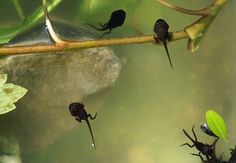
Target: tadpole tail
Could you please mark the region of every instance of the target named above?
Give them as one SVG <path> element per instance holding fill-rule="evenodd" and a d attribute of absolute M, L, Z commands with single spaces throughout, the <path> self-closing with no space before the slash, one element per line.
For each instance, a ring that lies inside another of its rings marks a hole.
<path fill-rule="evenodd" d="M 187 132 L 183 129 L 184 134 L 194 143 L 196 142 L 189 136 Z"/>
<path fill-rule="evenodd" d="M 99 28 L 91 24 L 84 24 L 87 25 L 95 29 L 95 30 L 102 31 L 107 30 L 104 28 Z"/>
<path fill-rule="evenodd" d="M 166 40 L 164 40 L 163 43 L 165 49 L 168 57 L 171 68 L 173 69 L 173 67 L 172 63 L 168 50 Z"/>
<path fill-rule="evenodd" d="M 92 148 L 93 146 L 95 150 L 96 148 L 94 138 L 90 124 L 87 118 L 86 121 L 86 122 L 88 126 L 92 139 L 92 143 L 93 141 L 92 146 Z"/>

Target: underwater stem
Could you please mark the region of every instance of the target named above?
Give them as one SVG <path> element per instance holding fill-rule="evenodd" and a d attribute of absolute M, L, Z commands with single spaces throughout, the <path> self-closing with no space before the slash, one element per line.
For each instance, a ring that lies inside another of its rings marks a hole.
<path fill-rule="evenodd" d="M 156 43 L 153 35 L 144 35 L 146 36 L 132 37 L 121 38 L 105 39 L 96 40 L 80 41 L 76 41 L 72 42 L 68 41 L 65 42 L 65 46 L 47 45 L 39 45 L 29 46 L 9 47 L 1 47 L 0 50 L 0 55 L 7 55 L 18 54 L 37 53 L 50 52 L 74 50 L 75 49 L 81 49 L 106 46 L 112 45 L 131 44 L 147 43 L 150 42 Z M 188 38 L 185 32 L 181 31 L 182 32 L 174 32 L 172 35 L 172 40 L 170 41 L 180 40 L 178 39 Z"/>
<path fill-rule="evenodd" d="M 171 4 L 163 0 L 157 0 L 158 2 L 167 7 L 179 12 L 186 14 L 195 15 L 202 16 L 207 15 L 211 15 L 210 8 L 211 7 L 207 7 L 203 9 L 197 10 L 193 10 L 187 9 L 177 6 L 173 4 Z"/>
<path fill-rule="evenodd" d="M 21 20 L 24 20 L 25 19 L 25 15 L 24 14 L 21 6 L 19 0 L 12 0 L 12 2 L 14 5 L 16 9 L 18 15 Z"/>

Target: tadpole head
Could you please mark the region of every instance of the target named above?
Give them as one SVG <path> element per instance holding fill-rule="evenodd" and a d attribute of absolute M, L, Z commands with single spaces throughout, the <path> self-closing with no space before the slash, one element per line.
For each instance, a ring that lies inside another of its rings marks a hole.
<path fill-rule="evenodd" d="M 69 106 L 69 110 L 72 116 L 78 116 L 80 110 L 83 109 L 84 109 L 84 104 L 76 102 L 75 103 L 71 103 Z"/>
<path fill-rule="evenodd" d="M 120 9 L 120 10 L 113 11 L 111 15 L 110 19 L 108 23 L 108 28 L 111 29 L 115 28 L 119 26 L 123 25 L 124 22 L 126 17 L 126 12 L 124 10 Z"/>
<path fill-rule="evenodd" d="M 168 31 L 169 27 L 169 26 L 166 21 L 162 19 L 158 19 L 155 24 L 154 28 L 154 32 L 156 33 L 158 29 L 159 27 L 159 29 L 163 29 Z"/>
<path fill-rule="evenodd" d="M 124 10 L 120 9 L 119 10 L 113 11 L 111 15 L 111 18 L 116 19 L 120 19 L 124 20 L 126 16 L 126 12 Z"/>
<path fill-rule="evenodd" d="M 166 21 L 162 19 L 158 19 L 155 24 L 154 27 L 154 32 L 155 32 L 157 36 L 160 41 L 164 41 L 168 39 L 169 38 L 169 34 L 168 32 L 169 26 L 166 22 Z"/>

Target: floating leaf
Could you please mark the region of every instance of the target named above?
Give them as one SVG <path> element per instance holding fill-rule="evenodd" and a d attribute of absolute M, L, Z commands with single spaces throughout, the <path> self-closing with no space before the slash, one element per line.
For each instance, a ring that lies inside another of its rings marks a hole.
<path fill-rule="evenodd" d="M 23 22 L 19 25 L 14 27 L 2 28 L 0 28 L 0 44 L 6 43 L 12 38 L 18 34 L 23 32 L 29 29 L 37 23 L 44 17 L 43 7 L 42 5 L 36 9 L 34 13 L 26 17 Z M 48 10 L 50 11 L 56 7 L 62 0 L 48 0 Z"/>
<path fill-rule="evenodd" d="M 212 110 L 208 110 L 206 113 L 206 117 L 207 123 L 211 131 L 220 138 L 224 140 L 225 141 L 226 141 L 226 137 L 227 131 L 226 125 L 222 117 L 216 113 L 216 112 Z"/>
<path fill-rule="evenodd" d="M 0 114 L 4 114 L 15 109 L 16 108 L 14 104 L 16 102 L 21 98 L 27 93 L 27 90 L 24 88 L 20 86 L 10 83 L 5 83 L 7 79 L 7 74 L 0 74 Z"/>

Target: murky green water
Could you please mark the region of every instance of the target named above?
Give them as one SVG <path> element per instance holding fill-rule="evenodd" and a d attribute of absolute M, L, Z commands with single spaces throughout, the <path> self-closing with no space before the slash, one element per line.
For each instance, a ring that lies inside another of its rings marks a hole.
<path fill-rule="evenodd" d="M 149 44 L 121 46 L 112 47 L 117 56 L 121 59 L 123 65 L 119 77 L 114 85 L 78 101 L 82 100 L 90 114 L 98 113 L 97 117 L 91 124 L 94 134 L 97 147 L 95 151 L 91 146 L 91 139 L 86 123 L 78 124 L 68 111 L 69 102 L 59 106 L 55 104 L 50 108 L 43 108 L 34 114 L 35 118 L 27 118 L 27 112 L 23 111 L 19 116 L 13 112 L 0 116 L 0 129 L 4 131 L 18 128 L 16 135 L 20 137 L 19 143 L 22 163 L 63 163 L 67 162 L 90 163 L 98 162 L 105 163 L 154 163 L 158 162 L 163 163 L 199 163 L 201 160 L 188 153 L 197 153 L 197 150 L 179 146 L 189 140 L 182 133 L 183 128 L 190 132 L 192 125 L 200 126 L 200 122 L 205 121 L 205 111 L 212 108 L 224 117 L 228 126 L 228 139 L 227 143 L 219 141 L 216 148 L 219 155 L 223 152 L 225 159 L 229 157 L 229 148 L 233 147 L 236 143 L 235 139 L 236 135 L 235 120 L 236 109 L 235 98 L 235 67 L 234 63 L 236 47 L 234 38 L 236 33 L 233 29 L 236 27 L 234 17 L 236 16 L 234 11 L 236 4 L 234 0 L 229 0 L 215 19 L 201 43 L 198 51 L 193 54 L 186 49 L 187 40 L 173 42 L 168 45 L 173 64 L 174 71 L 170 67 L 163 47 Z M 121 29 L 115 29 L 109 37 L 119 37 L 136 35 L 131 25 L 131 19 L 129 15 L 135 15 L 136 27 L 145 34 L 152 33 L 153 25 L 156 19 L 162 17 L 169 23 L 170 31 L 178 30 L 194 21 L 197 17 L 183 15 L 162 6 L 152 0 L 135 2 L 120 0 L 116 2 L 102 1 L 98 4 L 92 0 L 89 10 L 80 6 L 83 3 L 70 0 L 63 3 L 51 14 L 58 18 L 78 26 L 84 22 L 95 23 L 106 21 L 107 17 L 112 10 L 119 8 L 127 9 L 127 21 Z M 190 4 L 185 0 L 172 0 L 171 2 L 191 8 L 200 8 L 212 2 L 210 1 L 194 1 Z M 201 141 L 211 143 L 213 139 L 206 137 L 197 126 L 195 130 Z M 22 99 L 18 104 L 17 111 L 23 110 L 29 101 Z M 70 96 L 70 91 L 62 91 L 69 94 L 58 94 L 59 100 L 63 96 Z M 56 116 L 51 112 L 47 115 L 47 110 L 55 110 Z M 26 12 L 31 4 L 26 4 Z M 17 117 L 20 122 L 13 121 Z M 14 20 L 14 15 L 8 19 Z M 49 104 L 55 102 L 47 100 Z M 50 98 L 50 89 L 47 94 Z M 77 98 L 75 96 L 71 102 Z M 26 121 L 28 125 L 23 125 Z M 4 135 L 0 130 L 0 135 Z M 134 14 L 135 5 L 136 9 Z"/>

